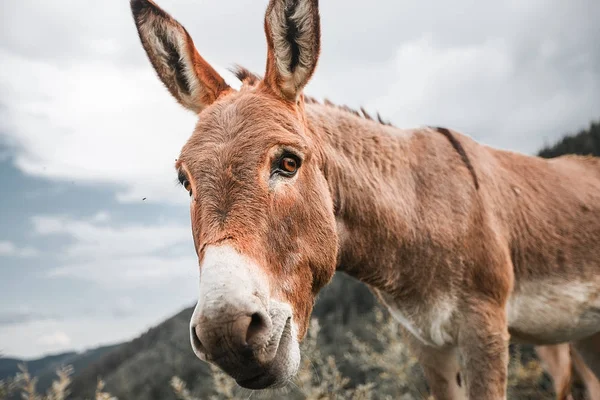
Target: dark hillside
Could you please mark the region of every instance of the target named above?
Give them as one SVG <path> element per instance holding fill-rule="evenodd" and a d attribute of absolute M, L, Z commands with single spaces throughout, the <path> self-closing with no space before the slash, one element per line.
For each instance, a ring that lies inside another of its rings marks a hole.
<path fill-rule="evenodd" d="M 37 377 L 37 382 L 36 387 L 39 392 L 46 392 L 53 382 L 57 377 L 56 370 L 66 365 L 70 365 L 74 368 L 76 372 L 83 371 L 91 364 L 95 363 L 104 355 L 120 346 L 120 344 L 95 348 L 81 353 L 71 352 L 47 356 L 39 359 L 29 360 L 25 360 L 10 358 L 0 358 L 0 380 L 13 377 L 20 372 L 19 365 L 24 364 L 31 375 Z"/>
<path fill-rule="evenodd" d="M 44 370 L 48 368 L 55 368 L 65 361 L 78 354 L 74 352 L 61 353 L 63 354 L 50 355 L 39 359 L 31 360 L 26 360 L 11 358 L 0 358 L 0 379 L 4 379 L 15 375 L 20 371 L 18 365 L 25 362 L 31 374 L 36 376 Z"/>
<path fill-rule="evenodd" d="M 590 127 L 573 135 L 567 135 L 554 145 L 545 148 L 540 151 L 538 155 L 545 158 L 551 158 L 566 154 L 591 155 L 596 156 L 600 156 L 600 119 L 599 121 L 590 123 Z"/>

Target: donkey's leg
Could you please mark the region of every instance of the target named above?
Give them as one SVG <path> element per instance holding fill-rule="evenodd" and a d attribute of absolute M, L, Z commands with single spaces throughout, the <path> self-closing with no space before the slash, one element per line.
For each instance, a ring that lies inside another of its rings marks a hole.
<path fill-rule="evenodd" d="M 468 309 L 464 315 L 464 319 L 459 334 L 459 349 L 464 372 L 465 372 L 467 391 L 469 399 L 486 400 L 501 400 L 506 399 L 507 375 L 509 356 L 508 350 L 509 336 L 506 320 L 506 312 L 502 307 L 487 302 L 471 300 Z"/>
<path fill-rule="evenodd" d="M 552 379 L 556 394 L 558 400 L 572 400 L 571 392 L 572 376 L 572 367 L 569 342 L 561 344 L 555 345 L 536 346 L 535 350 L 542 364 Z"/>
<path fill-rule="evenodd" d="M 588 397 L 589 400 L 600 400 L 600 381 L 592 371 L 590 370 L 577 350 L 572 349 L 572 354 L 573 364 L 579 376 L 585 385 Z"/>
<path fill-rule="evenodd" d="M 600 378 L 600 332 L 599 332 L 591 336 L 581 340 L 573 343 L 573 347 L 581 356 L 587 365 L 593 372 L 596 376 L 596 377 Z"/>
<path fill-rule="evenodd" d="M 459 372 L 459 366 L 456 349 L 439 349 L 430 347 L 425 345 L 403 328 L 402 330 L 404 339 L 414 355 L 418 360 L 423 370 L 432 394 L 436 400 L 460 400 L 467 399 L 464 381 Z"/>

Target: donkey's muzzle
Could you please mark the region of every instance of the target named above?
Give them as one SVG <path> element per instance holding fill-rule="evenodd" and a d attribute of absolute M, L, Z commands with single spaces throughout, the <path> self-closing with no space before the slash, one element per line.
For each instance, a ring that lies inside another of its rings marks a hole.
<path fill-rule="evenodd" d="M 285 381 L 290 377 L 288 372 L 291 340 L 292 339 L 291 314 L 288 310 L 275 308 L 270 315 L 265 311 L 256 309 L 238 313 L 233 316 L 220 318 L 216 320 L 205 320 L 200 317 L 198 324 L 191 324 L 191 340 L 194 351 L 200 359 L 213 363 L 236 380 L 240 386 L 251 389 L 261 389 L 274 386 Z"/>
<path fill-rule="evenodd" d="M 190 339 L 195 354 L 201 359 L 216 365 L 233 378 L 243 387 L 258 389 L 276 386 L 286 383 L 288 379 L 296 373 L 299 363 L 299 351 L 291 305 L 270 298 L 270 284 L 268 277 L 256 263 L 238 252 L 235 248 L 225 244 L 218 246 L 207 246 L 200 270 L 200 296 L 190 323 Z"/>

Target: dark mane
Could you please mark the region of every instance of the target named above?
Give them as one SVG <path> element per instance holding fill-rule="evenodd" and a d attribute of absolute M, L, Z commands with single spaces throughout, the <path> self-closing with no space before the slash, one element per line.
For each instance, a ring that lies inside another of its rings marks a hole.
<path fill-rule="evenodd" d="M 250 86 L 254 86 L 263 79 L 261 77 L 242 66 L 237 64 L 229 70 L 245 85 Z"/>
<path fill-rule="evenodd" d="M 473 165 L 470 160 L 464 148 L 455 136 L 446 128 L 440 127 L 436 127 L 432 129 L 434 129 L 438 132 L 445 136 L 458 154 L 469 171 L 473 179 L 475 187 L 478 191 L 479 187 L 479 181 Z"/>
<path fill-rule="evenodd" d="M 325 99 L 323 103 L 312 97 L 304 95 L 304 99 L 307 104 L 319 104 L 339 109 L 368 120 L 375 121 L 383 125 L 392 126 L 390 122 L 383 119 L 378 112 L 375 119 L 362 107 L 358 110 L 353 109 L 345 105 L 337 105 L 327 99 Z M 252 87 L 259 83 L 263 78 L 240 65 L 237 65 L 230 70 L 242 83 L 245 86 Z"/>

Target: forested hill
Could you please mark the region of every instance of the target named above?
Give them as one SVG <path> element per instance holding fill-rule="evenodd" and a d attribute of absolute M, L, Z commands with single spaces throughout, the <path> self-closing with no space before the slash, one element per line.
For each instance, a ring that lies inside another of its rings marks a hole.
<path fill-rule="evenodd" d="M 62 366 L 66 365 L 70 365 L 77 371 L 83 371 L 90 365 L 95 363 L 104 355 L 118 348 L 122 344 L 115 344 L 94 348 L 80 353 L 74 352 L 70 352 L 46 356 L 38 359 L 30 360 L 26 360 L 0 357 L 0 380 L 15 376 L 20 371 L 19 365 L 26 365 L 29 373 L 33 376 L 37 377 L 37 387 L 40 391 L 45 392 L 56 378 L 56 370 Z"/>
<path fill-rule="evenodd" d="M 554 145 L 545 148 L 540 151 L 538 155 L 545 158 L 551 158 L 566 154 L 592 155 L 596 156 L 600 156 L 600 119 L 596 122 L 592 122 L 589 128 L 581 131 L 574 135 L 567 135 Z"/>

